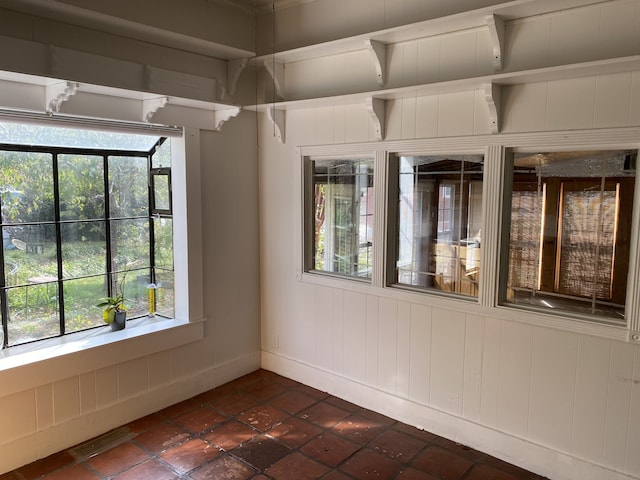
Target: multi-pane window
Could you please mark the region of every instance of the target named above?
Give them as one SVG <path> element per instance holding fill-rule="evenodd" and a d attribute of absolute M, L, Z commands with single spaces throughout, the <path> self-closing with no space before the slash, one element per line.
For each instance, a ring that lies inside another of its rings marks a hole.
<path fill-rule="evenodd" d="M 469 296 L 477 296 L 480 265 L 482 210 L 483 155 L 431 155 L 427 156 L 399 156 L 391 158 L 390 177 L 398 180 L 390 189 L 390 203 L 394 202 L 397 229 L 389 240 L 395 254 L 395 267 L 392 271 L 391 284 L 437 290 Z"/>
<path fill-rule="evenodd" d="M 631 220 L 637 151 L 620 150 L 594 152 L 516 153 L 513 162 L 513 186 L 511 194 L 511 219 L 508 245 L 506 290 L 504 294 L 504 303 L 605 317 L 623 323 L 631 238 Z"/>
<path fill-rule="evenodd" d="M 148 286 L 152 282 L 159 285 L 156 312 L 173 317 L 173 238 L 170 211 L 152 216 L 150 208 L 155 193 L 150 188 L 150 169 L 161 166 L 170 169 L 169 141 L 158 137 L 114 134 L 75 130 L 4 124 L 2 132 L 15 138 L 16 142 L 0 144 L 0 198 L 3 247 L 0 253 L 0 306 L 5 345 L 15 345 L 75 332 L 103 325 L 101 310 L 95 306 L 100 299 L 124 288 L 129 319 L 145 315 L 149 310 Z M 50 137 L 52 146 L 42 145 L 34 146 L 24 134 L 41 133 L 40 139 Z M 92 145 L 93 140 L 111 143 L 112 147 L 70 147 L 65 145 L 74 144 Z"/>
<path fill-rule="evenodd" d="M 633 235 L 635 174 L 638 151 L 634 149 L 569 151 L 546 152 L 489 148 L 492 178 L 484 178 L 486 156 L 480 153 L 428 154 L 386 154 L 385 183 L 378 178 L 376 195 L 383 195 L 385 218 L 376 218 L 374 233 L 373 158 L 355 157 L 336 158 L 310 152 L 304 161 L 304 271 L 370 280 L 376 286 L 476 300 L 489 308 L 500 305 L 525 310 L 637 328 L 637 322 L 624 311 L 637 306 L 626 279 L 636 268 L 631 255 L 638 235 Z M 384 251 L 376 253 L 374 265 L 373 238 L 385 238 Z M 505 171 L 496 171 L 504 160 Z M 384 152 L 376 153 L 380 164 Z M 481 258 L 492 261 L 481 265 Z"/>
<path fill-rule="evenodd" d="M 311 160 L 307 162 L 309 181 L 306 187 L 308 247 L 306 269 L 310 271 L 319 271 L 360 278 L 370 279 L 372 274 L 374 213 L 373 159 L 333 159 Z"/>

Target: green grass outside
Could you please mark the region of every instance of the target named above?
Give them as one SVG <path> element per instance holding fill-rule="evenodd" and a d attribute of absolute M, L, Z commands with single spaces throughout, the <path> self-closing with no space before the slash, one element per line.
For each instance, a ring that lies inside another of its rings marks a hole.
<path fill-rule="evenodd" d="M 5 250 L 5 273 L 8 289 L 9 318 L 7 323 L 9 345 L 60 335 L 58 297 L 57 266 L 54 245 L 43 245 L 41 250 L 33 251 L 13 249 Z M 63 252 L 63 259 L 65 278 L 63 285 L 66 333 L 74 332 L 104 325 L 101 308 L 95 306 L 101 298 L 107 296 L 106 276 L 99 273 L 104 272 L 105 257 L 102 242 L 80 242 L 66 245 L 67 253 Z M 149 268 L 127 270 L 125 285 L 126 304 L 129 319 L 145 315 L 148 310 L 148 296 Z M 173 317 L 173 283 L 169 278 L 156 294 L 158 313 Z M 76 275 L 80 276 L 91 275 L 83 278 L 71 279 Z"/>

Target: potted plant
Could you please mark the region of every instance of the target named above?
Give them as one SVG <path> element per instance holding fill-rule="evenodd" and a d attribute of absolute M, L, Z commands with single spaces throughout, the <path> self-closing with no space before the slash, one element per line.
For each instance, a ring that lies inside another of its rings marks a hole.
<path fill-rule="evenodd" d="M 124 293 L 125 280 L 126 272 L 119 286 L 121 287 L 118 292 L 118 286 L 116 286 L 116 291 L 114 296 L 102 298 L 96 306 L 103 308 L 103 312 L 102 316 L 105 323 L 110 324 L 112 331 L 115 331 L 124 329 L 126 325 L 126 308 L 124 305 L 125 298 Z"/>

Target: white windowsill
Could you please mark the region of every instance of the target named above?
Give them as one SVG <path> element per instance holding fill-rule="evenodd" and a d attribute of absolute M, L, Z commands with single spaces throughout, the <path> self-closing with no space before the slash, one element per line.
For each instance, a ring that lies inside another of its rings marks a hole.
<path fill-rule="evenodd" d="M 126 328 L 120 331 L 112 331 L 108 325 L 99 328 L 5 349 L 0 352 L 0 396 L 5 395 L 113 365 L 196 341 L 204 337 L 204 321 L 192 322 L 184 320 L 144 317 L 128 321 Z"/>

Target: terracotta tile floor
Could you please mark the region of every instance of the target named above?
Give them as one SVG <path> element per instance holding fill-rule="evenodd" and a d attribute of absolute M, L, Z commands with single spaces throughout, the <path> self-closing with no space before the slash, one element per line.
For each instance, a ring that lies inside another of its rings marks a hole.
<path fill-rule="evenodd" d="M 259 370 L 220 387 L 123 426 L 95 439 L 1 476 L 0 480 L 27 480 L 39 478 L 50 480 L 135 480 L 206 479 L 229 480 L 299 480 L 312 479 L 335 480 L 533 480 L 541 477 L 474 450 L 404 424 L 267 371 Z"/>

